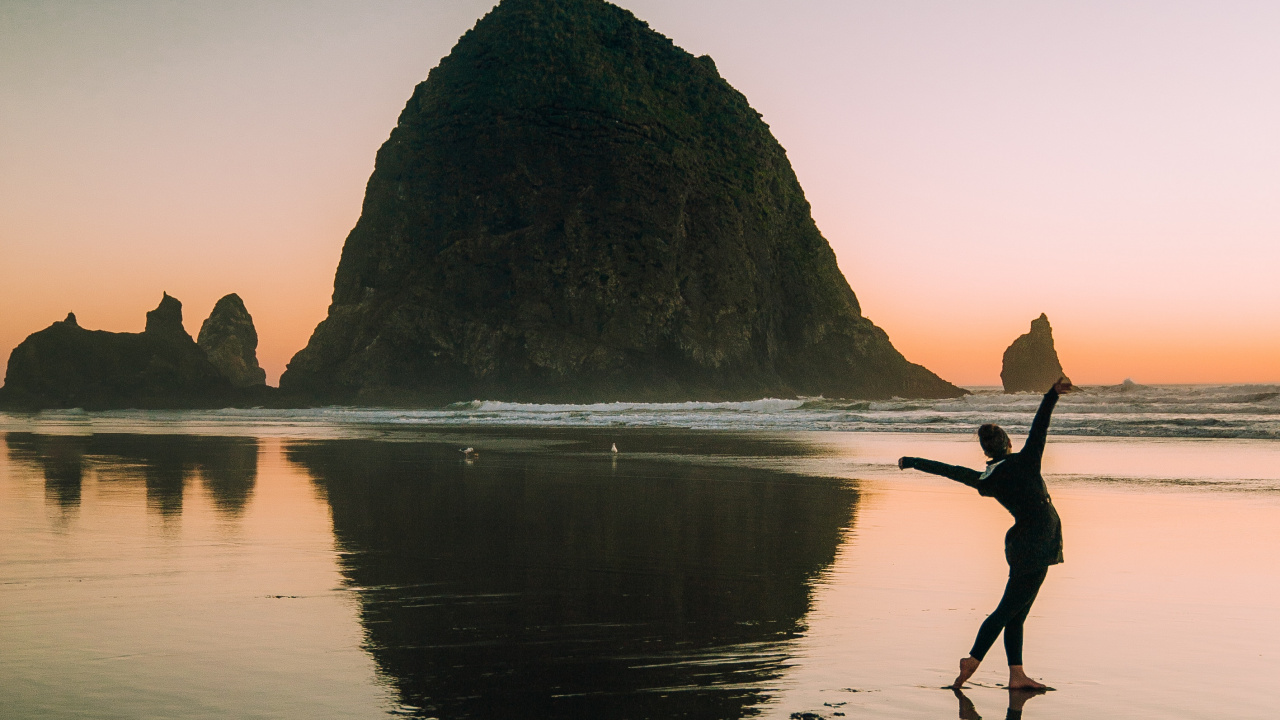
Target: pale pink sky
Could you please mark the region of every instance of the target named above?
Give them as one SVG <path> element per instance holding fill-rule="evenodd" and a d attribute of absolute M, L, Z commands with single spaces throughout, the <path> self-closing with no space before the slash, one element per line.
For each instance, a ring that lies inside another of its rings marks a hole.
<path fill-rule="evenodd" d="M 1052 2 L 637 0 L 623 4 L 693 54 L 712 54 L 723 76 L 747 95 L 788 151 L 817 219 L 865 309 L 909 358 L 960 384 L 996 384 L 1002 350 L 1042 311 L 1050 314 L 1065 368 L 1079 382 L 1277 382 L 1280 373 L 1280 65 L 1280 4 L 1268 2 Z M 325 313 L 342 242 L 356 220 L 373 159 L 412 90 L 492 1 L 256 2 L 11 0 L 0 5 L 0 359 L 25 336 L 74 311 L 85 328 L 138 331 L 163 290 L 181 299 L 193 335 L 219 296 L 238 291 L 258 324 L 261 360 L 273 382 Z"/>

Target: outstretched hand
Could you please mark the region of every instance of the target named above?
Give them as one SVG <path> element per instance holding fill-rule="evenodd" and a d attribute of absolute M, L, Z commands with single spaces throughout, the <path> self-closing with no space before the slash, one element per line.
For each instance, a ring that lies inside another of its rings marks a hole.
<path fill-rule="evenodd" d="M 1074 391 L 1075 389 L 1070 380 L 1064 376 L 1059 378 L 1059 379 L 1053 386 L 1053 390 L 1060 394 L 1068 393 Z"/>
<path fill-rule="evenodd" d="M 906 467 L 907 458 L 905 456 L 898 459 L 898 468 L 905 471 Z"/>

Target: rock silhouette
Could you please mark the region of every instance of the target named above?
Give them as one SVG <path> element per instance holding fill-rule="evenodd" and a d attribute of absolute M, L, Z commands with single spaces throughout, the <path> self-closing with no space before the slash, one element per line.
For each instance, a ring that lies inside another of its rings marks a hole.
<path fill-rule="evenodd" d="M 157 308 L 146 313 L 146 322 L 144 333 L 156 339 L 166 339 L 176 341 L 180 343 L 184 340 L 191 340 L 184 327 L 181 302 L 164 292 Z"/>
<path fill-rule="evenodd" d="M 866 398 L 959 396 L 965 392 L 902 357 L 883 331 L 866 318 L 818 228 L 785 152 L 747 100 L 720 77 L 710 57 L 693 57 L 625 10 L 599 0 L 504 0 L 469 32 L 416 89 L 375 161 L 360 219 L 345 243 L 328 314 L 282 376 L 281 388 L 325 400 L 399 404 L 437 404 L 481 398 L 531 401 L 716 400 L 805 395 Z"/>
<path fill-rule="evenodd" d="M 129 407 L 154 408 L 200 406 L 228 399 L 232 386 L 183 328 L 181 302 L 165 294 L 156 309 L 147 313 L 146 331 L 139 333 L 119 333 L 86 330 L 77 324 L 74 315 L 26 338 L 10 355 L 1 402 L 10 407 L 95 409 Z"/>
<path fill-rule="evenodd" d="M 1030 331 L 1016 339 L 1004 353 L 1001 376 L 1005 393 L 1024 392 L 1044 393 L 1060 378 L 1065 376 L 1054 346 L 1051 326 L 1046 315 L 1042 314 L 1031 322 Z"/>
<path fill-rule="evenodd" d="M 197 341 L 215 367 L 230 380 L 233 386 L 240 388 L 265 385 L 266 373 L 258 364 L 256 353 L 258 338 L 252 319 L 240 297 L 233 293 L 222 297 L 215 305 L 210 315 L 201 326 Z"/>

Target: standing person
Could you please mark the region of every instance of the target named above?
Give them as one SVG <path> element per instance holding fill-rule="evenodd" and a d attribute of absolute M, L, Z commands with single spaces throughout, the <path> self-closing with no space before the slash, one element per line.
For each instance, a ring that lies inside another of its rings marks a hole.
<path fill-rule="evenodd" d="M 1063 562 L 1061 523 L 1041 474 L 1041 462 L 1052 412 L 1060 395 L 1074 389 L 1069 380 L 1062 378 L 1045 394 L 1034 419 L 1022 451 L 1014 453 L 1008 435 L 998 425 L 986 424 L 978 429 L 979 442 L 989 459 L 984 472 L 915 457 L 901 457 L 898 464 L 900 469 L 911 468 L 946 477 L 974 488 L 982 495 L 994 498 L 1013 515 L 1015 522 L 1005 536 L 1005 555 L 1011 571 L 1004 594 L 997 607 L 982 624 L 969 656 L 959 661 L 960 671 L 952 687 L 959 688 L 976 670 L 1002 630 L 1010 674 L 1008 688 L 1013 689 L 1047 689 L 1025 674 L 1022 660 L 1023 624 L 1051 565 Z"/>

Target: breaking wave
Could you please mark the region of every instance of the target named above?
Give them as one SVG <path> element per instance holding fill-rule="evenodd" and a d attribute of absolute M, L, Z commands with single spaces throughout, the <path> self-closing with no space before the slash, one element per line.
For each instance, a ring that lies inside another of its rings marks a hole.
<path fill-rule="evenodd" d="M 972 394 L 961 398 L 938 400 L 847 401 L 821 398 L 765 399 L 746 402 L 531 404 L 479 400 L 436 409 L 413 410 L 339 407 L 294 410 L 140 411 L 93 412 L 61 411 L 19 416 L 0 414 L 0 429 L 27 429 L 34 425 L 86 426 L 98 429 L 105 425 L 138 423 L 180 431 L 250 424 L 264 431 L 284 433 L 330 428 L 502 426 L 575 427 L 643 427 L 724 430 L 970 433 L 983 422 L 997 422 L 1015 433 L 1025 432 L 1041 397 L 1034 394 L 1004 394 L 997 388 L 971 388 Z M 1280 385 L 1216 385 L 1147 386 L 1127 383 L 1115 386 L 1087 387 L 1063 397 L 1054 416 L 1054 434 L 1105 437 L 1138 437 L 1280 439 Z"/>

